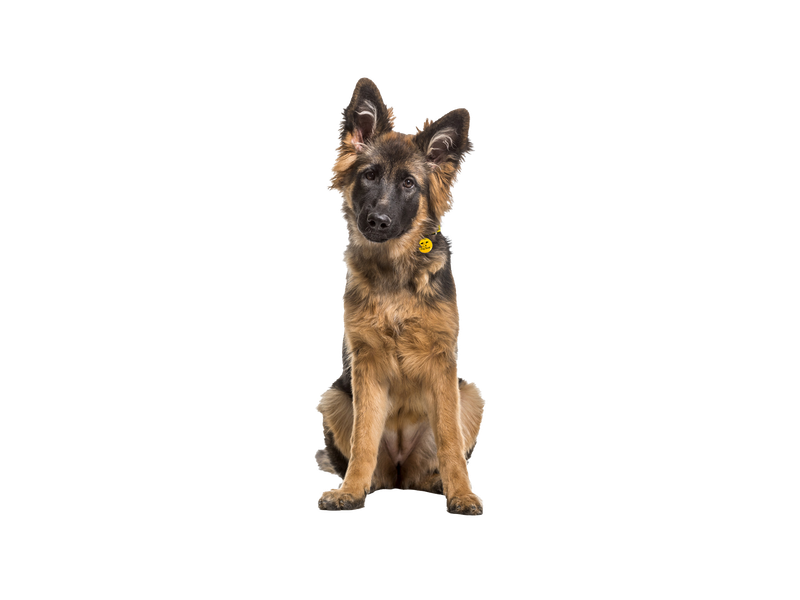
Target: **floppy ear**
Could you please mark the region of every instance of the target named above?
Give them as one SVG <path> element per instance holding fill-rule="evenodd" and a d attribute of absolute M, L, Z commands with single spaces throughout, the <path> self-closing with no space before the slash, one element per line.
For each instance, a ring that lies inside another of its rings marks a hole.
<path fill-rule="evenodd" d="M 423 130 L 415 135 L 415 143 L 426 156 L 428 163 L 433 167 L 439 167 L 448 163 L 452 163 L 457 167 L 463 159 L 465 154 L 472 149 L 472 145 L 468 138 L 470 117 L 467 109 L 457 109 L 452 111 L 433 123 L 426 121 Z"/>
<path fill-rule="evenodd" d="M 356 152 L 360 152 L 365 144 L 369 142 L 373 137 L 392 130 L 393 122 L 393 117 L 391 109 L 386 107 L 376 85 L 367 78 L 362 78 L 357 82 L 350 104 L 344 111 L 344 118 L 341 129 L 341 138 L 343 142 L 349 141 L 353 146 Z"/>

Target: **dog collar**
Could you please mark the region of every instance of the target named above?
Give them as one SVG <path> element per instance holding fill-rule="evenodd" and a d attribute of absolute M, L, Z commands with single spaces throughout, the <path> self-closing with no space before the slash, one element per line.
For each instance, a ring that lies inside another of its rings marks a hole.
<path fill-rule="evenodd" d="M 430 252 L 433 246 L 433 243 L 431 239 L 427 237 L 424 238 L 419 241 L 419 251 L 422 253 L 426 253 Z M 434 237 L 441 232 L 441 227 L 438 227 L 436 232 L 434 232 L 430 237 Z"/>

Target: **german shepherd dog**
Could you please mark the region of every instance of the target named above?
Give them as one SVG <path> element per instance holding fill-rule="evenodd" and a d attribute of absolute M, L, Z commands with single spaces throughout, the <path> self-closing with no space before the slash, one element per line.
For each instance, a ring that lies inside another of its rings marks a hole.
<path fill-rule="evenodd" d="M 482 500 L 472 492 L 466 467 L 480 427 L 484 403 L 477 388 L 456 376 L 458 320 L 455 286 L 450 265 L 449 241 L 440 234 L 440 221 L 451 205 L 451 188 L 465 155 L 472 147 L 468 138 L 469 114 L 465 109 L 454 110 L 411 136 L 393 131 L 393 110 L 386 107 L 375 84 L 365 77 L 357 83 L 343 120 L 331 188 L 341 191 L 350 240 L 344 256 L 348 269 L 344 299 L 343 373 L 322 396 L 318 409 L 322 414 L 326 448 L 315 455 L 320 468 L 344 478 L 340 488 L 323 493 L 318 505 L 321 510 L 349 510 L 363 507 L 367 493 L 386 488 L 414 489 L 445 495 L 450 513 L 482 515 Z"/>

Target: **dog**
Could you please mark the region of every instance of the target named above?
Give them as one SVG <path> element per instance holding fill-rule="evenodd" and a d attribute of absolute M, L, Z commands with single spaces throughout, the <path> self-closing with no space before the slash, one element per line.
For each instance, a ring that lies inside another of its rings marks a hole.
<path fill-rule="evenodd" d="M 316 453 L 319 468 L 344 478 L 340 488 L 323 493 L 317 505 L 323 510 L 349 510 L 363 507 L 367 494 L 380 489 L 412 489 L 445 495 L 449 513 L 482 515 L 482 500 L 472 492 L 467 469 L 481 423 L 484 402 L 477 387 L 457 377 L 456 362 L 459 323 L 448 241 L 441 233 L 439 222 L 452 205 L 451 188 L 465 156 L 473 148 L 468 136 L 470 118 L 467 109 L 456 109 L 410 136 L 393 131 L 394 115 L 371 80 L 364 78 L 358 82 L 344 114 L 331 188 L 340 191 L 350 238 L 344 257 L 348 268 L 344 298 L 343 373 L 322 396 L 317 409 L 322 413 L 325 448 Z"/>

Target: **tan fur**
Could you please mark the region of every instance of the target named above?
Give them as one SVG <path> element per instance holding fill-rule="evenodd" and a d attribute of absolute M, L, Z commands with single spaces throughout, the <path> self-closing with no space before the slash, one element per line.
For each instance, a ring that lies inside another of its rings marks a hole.
<path fill-rule="evenodd" d="M 482 514 L 482 502 L 471 490 L 465 456 L 474 447 L 482 418 L 483 400 L 475 385 L 458 380 L 456 362 L 459 319 L 453 288 L 446 295 L 432 285 L 432 278 L 449 264 L 446 252 L 419 253 L 419 240 L 433 235 L 451 204 L 450 188 L 458 170 L 458 163 L 440 161 L 433 164 L 410 136 L 391 131 L 391 125 L 373 133 L 367 124 L 364 135 L 343 129 L 331 187 L 341 191 L 350 240 L 345 256 L 348 271 L 344 305 L 345 352 L 351 369 L 352 395 L 333 387 L 324 394 L 319 404 L 326 432 L 332 434 L 334 446 L 348 462 L 342 487 L 324 493 L 318 505 L 328 511 L 362 507 L 366 494 L 377 489 L 399 487 L 446 494 L 449 511 L 465 514 Z M 379 243 L 370 241 L 359 232 L 352 195 L 354 187 L 352 173 L 357 165 L 383 161 L 381 151 L 390 146 L 403 163 L 381 162 L 388 173 L 397 168 L 427 184 L 427 194 L 420 192 L 417 213 L 401 236 Z M 393 121 L 392 109 L 386 109 L 372 81 L 360 80 L 346 114 L 364 104 L 359 95 L 363 86 L 369 87 L 369 110 L 388 111 L 390 125 Z M 337 472 L 328 457 L 319 461 L 322 469 Z M 464 127 L 461 148 L 469 148 Z M 455 128 L 445 132 L 455 137 Z M 425 129 L 433 125 L 426 120 Z"/>

